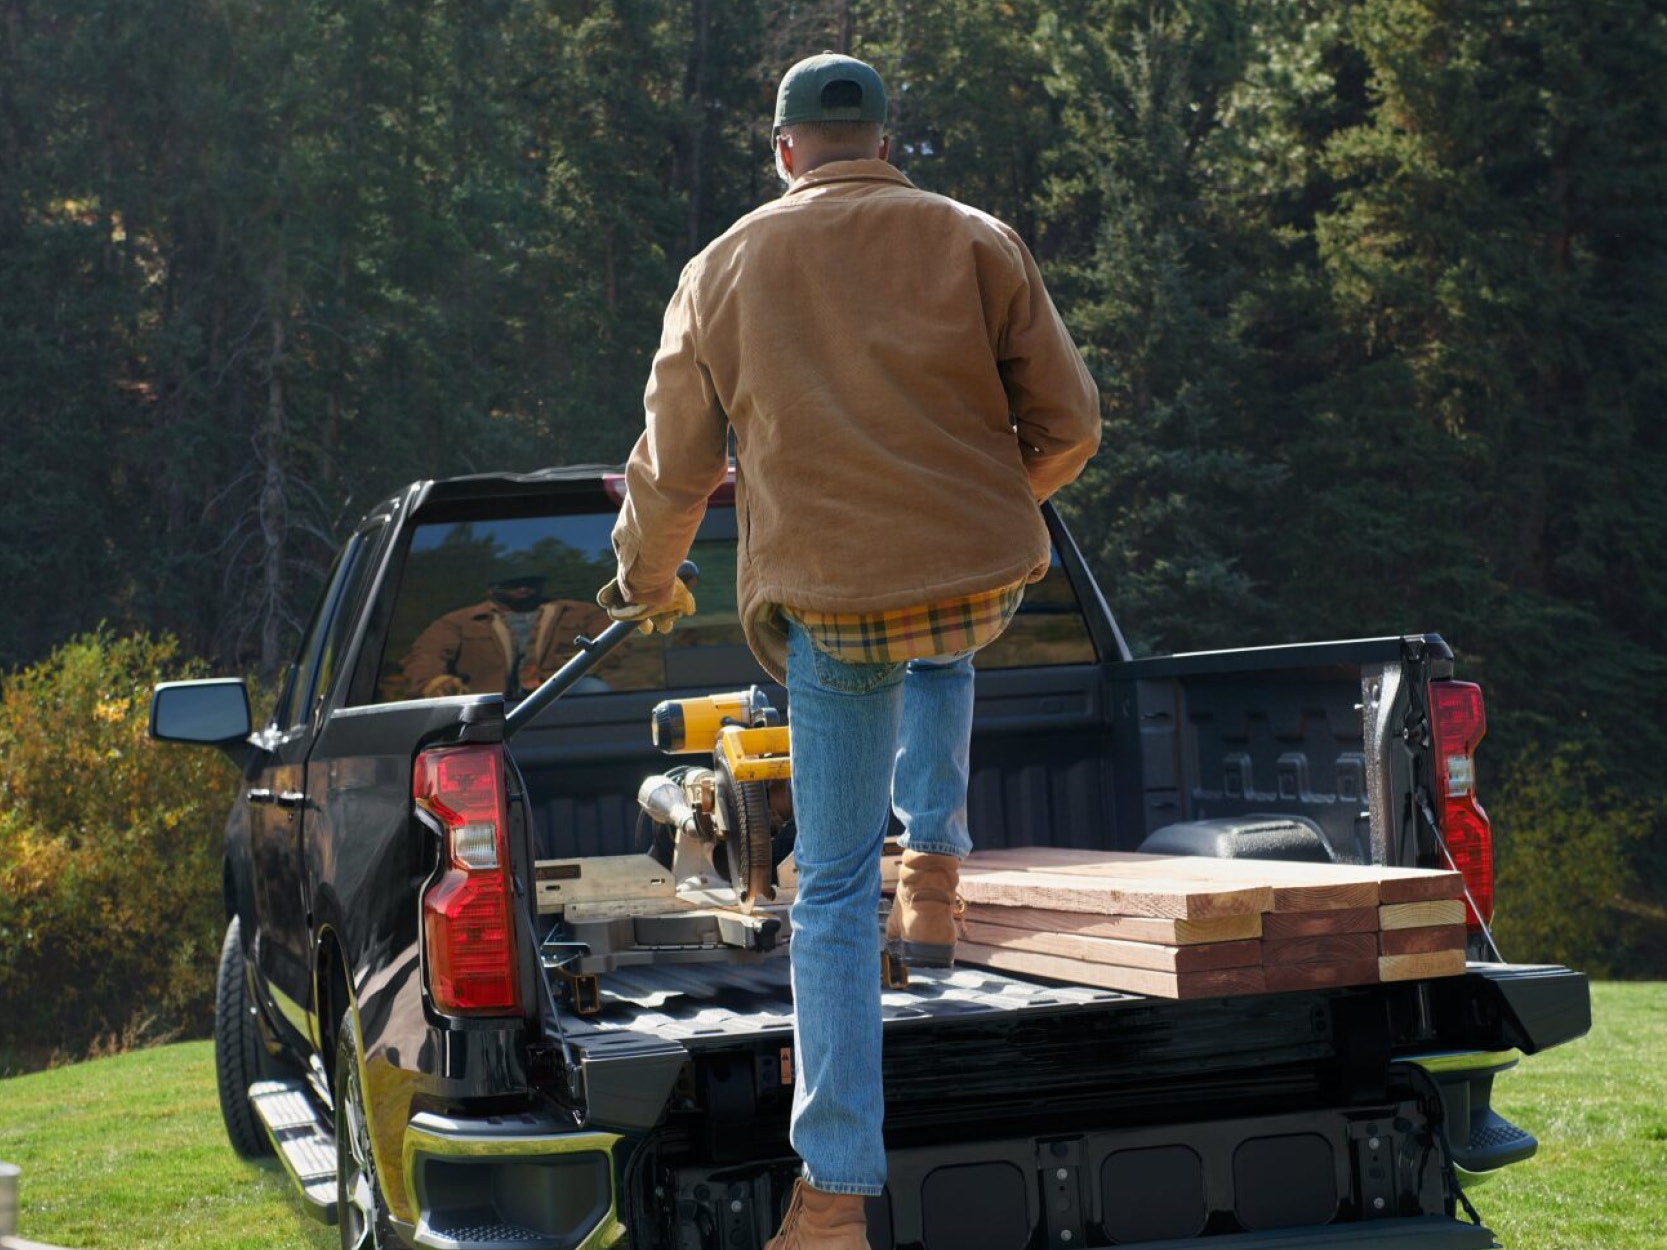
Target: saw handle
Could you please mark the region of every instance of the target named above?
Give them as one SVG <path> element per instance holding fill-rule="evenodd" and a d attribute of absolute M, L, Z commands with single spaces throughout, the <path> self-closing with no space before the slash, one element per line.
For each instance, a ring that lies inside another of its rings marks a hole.
<path fill-rule="evenodd" d="M 506 715 L 504 737 L 506 742 L 534 719 L 546 707 L 568 691 L 641 628 L 641 621 L 614 621 L 595 640 L 581 635 L 577 640 L 579 652 Z M 699 567 L 689 559 L 679 564 L 676 576 L 691 590 L 699 582 Z"/>

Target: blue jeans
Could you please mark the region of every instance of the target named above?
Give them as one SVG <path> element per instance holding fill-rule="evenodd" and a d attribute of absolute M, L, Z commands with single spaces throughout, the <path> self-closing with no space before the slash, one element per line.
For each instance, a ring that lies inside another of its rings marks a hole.
<path fill-rule="evenodd" d="M 971 849 L 966 810 L 974 682 L 970 653 L 899 664 L 848 664 L 817 650 L 802 627 L 789 619 L 788 679 L 798 890 L 791 910 L 796 1069 L 791 1138 L 811 1185 L 826 1192 L 877 1196 L 886 1182 L 881 1069 L 880 854 L 891 807 L 899 813 L 908 849 L 964 857 Z"/>

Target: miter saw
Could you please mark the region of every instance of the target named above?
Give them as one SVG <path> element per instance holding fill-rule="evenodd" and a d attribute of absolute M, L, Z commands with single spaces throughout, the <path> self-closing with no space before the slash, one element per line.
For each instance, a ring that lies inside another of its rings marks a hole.
<path fill-rule="evenodd" d="M 776 887 L 792 842 L 788 730 L 760 690 L 753 688 L 733 693 L 664 702 L 653 709 L 651 731 L 655 744 L 669 753 L 709 755 L 711 765 L 682 765 L 644 779 L 637 800 L 655 832 L 655 853 L 537 861 L 538 912 L 559 918 L 540 948 L 545 968 L 563 980 L 577 1009 L 585 1015 L 601 1009 L 600 975 L 647 964 L 755 961 L 784 953 L 788 910 Z"/>
<path fill-rule="evenodd" d="M 749 914 L 761 903 L 774 902 L 777 868 L 791 851 L 793 829 L 788 728 L 757 686 L 738 692 L 662 702 L 652 710 L 651 733 L 655 746 L 669 754 L 711 754 L 711 767 L 686 766 L 647 778 L 639 788 L 638 804 L 658 829 L 671 834 L 670 868 L 677 882 L 693 886 L 727 885 L 741 911 Z"/>

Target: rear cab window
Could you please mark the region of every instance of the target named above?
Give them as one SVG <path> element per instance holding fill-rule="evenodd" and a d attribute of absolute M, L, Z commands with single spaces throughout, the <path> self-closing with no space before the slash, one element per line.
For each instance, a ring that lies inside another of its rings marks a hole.
<path fill-rule="evenodd" d="M 374 681 L 374 703 L 429 698 L 459 693 L 500 693 L 512 701 L 527 694 L 577 652 L 576 638 L 604 629 L 609 621 L 595 604 L 596 591 L 616 572 L 610 533 L 618 512 L 609 505 L 564 512 L 556 500 L 541 508 L 527 498 L 483 501 L 419 513 L 410 531 Z M 736 604 L 736 515 L 728 500 L 710 505 L 689 555 L 701 570 L 695 592 L 698 610 L 668 634 L 638 638 L 609 657 L 568 698 L 629 691 L 743 686 L 767 679 L 746 647 Z M 1010 628 L 974 661 L 981 670 L 1090 663 L 1096 659 L 1083 612 L 1056 554 L 1045 578 L 1030 587 Z"/>

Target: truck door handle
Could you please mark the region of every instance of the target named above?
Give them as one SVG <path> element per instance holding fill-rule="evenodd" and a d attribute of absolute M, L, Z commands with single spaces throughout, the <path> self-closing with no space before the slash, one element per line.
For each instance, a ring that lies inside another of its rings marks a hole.
<path fill-rule="evenodd" d="M 275 800 L 278 807 L 289 809 L 298 809 L 304 807 L 306 802 L 306 796 L 304 792 L 286 790 L 279 793 Z"/>
<path fill-rule="evenodd" d="M 270 804 L 275 801 L 275 797 L 271 789 L 260 788 L 247 790 L 245 798 L 250 804 Z"/>

